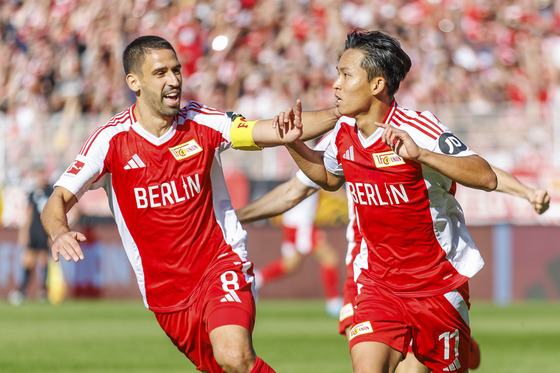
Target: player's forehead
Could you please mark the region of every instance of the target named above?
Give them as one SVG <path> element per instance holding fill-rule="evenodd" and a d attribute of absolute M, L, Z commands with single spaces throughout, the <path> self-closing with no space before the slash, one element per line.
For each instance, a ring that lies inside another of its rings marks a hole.
<path fill-rule="evenodd" d="M 358 49 L 352 48 L 344 51 L 338 61 L 337 68 L 340 71 L 352 70 L 363 69 L 361 66 L 363 60 L 365 56 L 364 52 Z"/>
<path fill-rule="evenodd" d="M 156 70 L 163 68 L 172 68 L 179 65 L 180 67 L 180 64 L 173 50 L 169 49 L 151 49 L 146 51 L 142 64 L 141 68 L 143 72 L 148 72 Z"/>

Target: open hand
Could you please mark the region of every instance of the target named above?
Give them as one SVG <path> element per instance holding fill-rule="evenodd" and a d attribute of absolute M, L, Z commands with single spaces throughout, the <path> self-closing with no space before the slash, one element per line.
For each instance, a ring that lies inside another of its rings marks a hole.
<path fill-rule="evenodd" d="M 376 122 L 375 124 L 380 128 L 384 129 L 382 136 L 382 141 L 392 149 L 394 153 L 404 158 L 416 160 L 420 157 L 421 148 L 415 143 L 407 132 L 394 127 L 385 123 Z"/>
<path fill-rule="evenodd" d="M 79 243 L 86 241 L 86 237 L 82 233 L 71 231 L 60 234 L 56 237 L 53 242 L 51 249 L 52 258 L 56 261 L 59 261 L 59 255 L 63 257 L 67 261 L 74 260 L 72 261 L 77 262 L 84 259 L 83 253 Z"/>
<path fill-rule="evenodd" d="M 273 122 L 273 128 L 277 128 L 277 136 L 281 143 L 286 144 L 293 143 L 303 135 L 302 110 L 301 99 L 296 101 L 296 108 L 295 110 L 291 107 L 275 116 Z"/>

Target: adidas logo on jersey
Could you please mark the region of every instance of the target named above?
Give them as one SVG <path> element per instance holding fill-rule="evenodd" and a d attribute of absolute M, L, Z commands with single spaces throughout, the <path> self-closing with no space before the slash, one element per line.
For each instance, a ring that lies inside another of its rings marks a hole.
<path fill-rule="evenodd" d="M 350 161 L 354 161 L 354 149 L 352 145 L 344 154 L 342 158 Z"/>
<path fill-rule="evenodd" d="M 132 158 L 132 159 L 129 160 L 127 164 L 124 168 L 125 170 L 141 168 L 145 168 L 146 166 L 137 154 L 134 154 Z"/>
<path fill-rule="evenodd" d="M 226 296 L 221 299 L 221 302 L 236 302 L 241 303 L 241 301 L 239 297 L 235 292 L 234 290 L 229 290 L 229 293 L 225 295 Z"/>
<path fill-rule="evenodd" d="M 448 367 L 443 369 L 444 372 L 450 372 L 458 370 L 461 368 L 461 365 L 458 358 L 456 358 Z"/>

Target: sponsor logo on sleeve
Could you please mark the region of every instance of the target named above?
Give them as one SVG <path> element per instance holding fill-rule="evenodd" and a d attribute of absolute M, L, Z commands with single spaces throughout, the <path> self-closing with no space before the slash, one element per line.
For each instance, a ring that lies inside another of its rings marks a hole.
<path fill-rule="evenodd" d="M 373 154 L 373 158 L 377 168 L 396 166 L 400 165 L 405 164 L 404 159 L 396 154 L 392 151 L 387 152 Z"/>
<path fill-rule="evenodd" d="M 360 323 L 355 325 L 350 331 L 349 336 L 349 340 L 351 340 L 356 337 L 360 335 L 366 334 L 373 333 L 373 329 L 370 322 L 366 321 L 367 322 Z"/>
<path fill-rule="evenodd" d="M 197 144 L 197 143 L 193 138 L 192 140 L 174 147 L 170 148 L 169 149 L 175 158 L 175 159 L 179 161 L 192 156 L 199 153 L 203 150 L 201 146 Z"/>
<path fill-rule="evenodd" d="M 81 161 L 77 160 L 75 160 L 72 164 L 66 171 L 67 174 L 77 175 L 81 170 L 84 167 L 85 163 Z"/>
<path fill-rule="evenodd" d="M 438 144 L 443 154 L 454 155 L 462 152 L 468 149 L 466 145 L 461 142 L 457 137 L 450 133 L 445 132 L 440 136 L 438 140 Z"/>

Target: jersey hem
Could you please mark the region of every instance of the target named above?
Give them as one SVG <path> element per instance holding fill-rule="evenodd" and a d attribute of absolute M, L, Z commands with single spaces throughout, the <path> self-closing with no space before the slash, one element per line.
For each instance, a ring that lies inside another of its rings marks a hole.
<path fill-rule="evenodd" d="M 380 286 L 392 292 L 396 296 L 403 298 L 425 298 L 443 295 L 458 288 L 468 281 L 470 278 L 463 276 L 460 280 L 449 285 L 445 287 L 432 290 L 414 291 L 397 291 L 390 287 L 376 281 L 372 281 L 374 284 L 374 286 Z"/>

